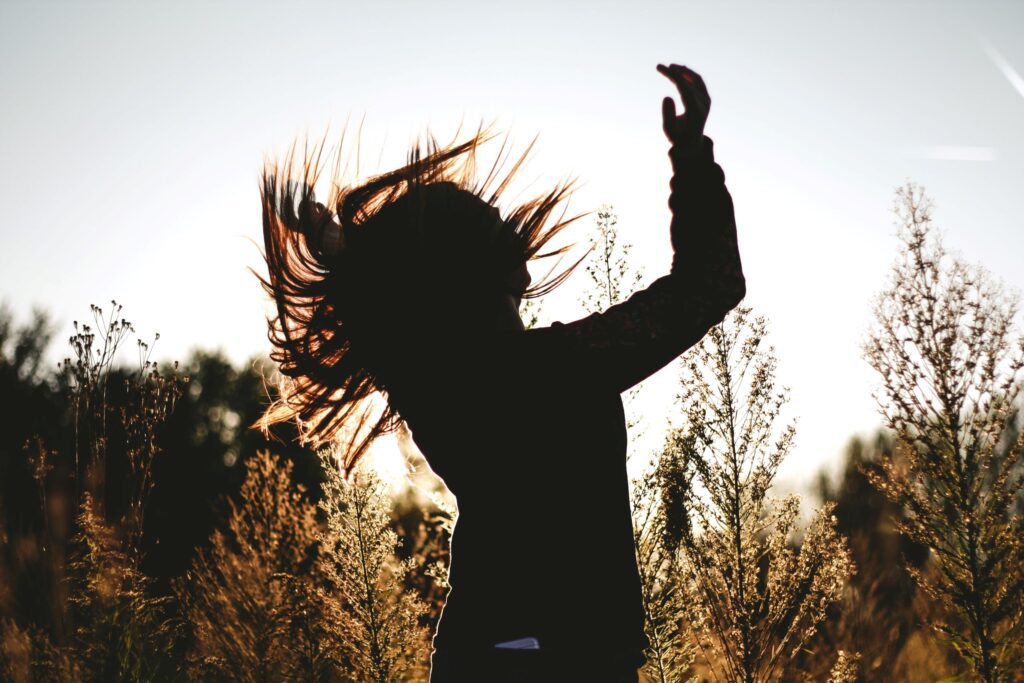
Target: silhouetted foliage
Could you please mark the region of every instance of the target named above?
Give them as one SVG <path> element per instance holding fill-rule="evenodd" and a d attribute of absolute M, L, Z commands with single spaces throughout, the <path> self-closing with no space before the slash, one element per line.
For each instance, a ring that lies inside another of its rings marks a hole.
<path fill-rule="evenodd" d="M 314 502 L 318 496 L 322 476 L 314 454 L 296 444 L 294 426 L 285 424 L 276 427 L 270 440 L 258 430 L 248 428 L 258 417 L 267 403 L 267 385 L 274 382 L 274 370 L 269 361 L 255 358 L 236 367 L 220 352 L 194 352 L 181 368 L 181 372 L 189 377 L 189 383 L 160 435 L 160 443 L 165 454 L 154 466 L 154 486 L 148 505 L 144 568 L 165 587 L 171 577 L 179 576 L 190 566 L 195 548 L 205 545 L 217 524 L 227 513 L 224 497 L 237 495 L 246 474 L 246 461 L 260 451 L 270 449 L 293 464 L 295 479 L 309 490 Z"/>
<path fill-rule="evenodd" d="M 403 680 L 407 673 L 417 673 L 422 680 L 426 672 L 422 668 L 427 658 L 429 635 L 422 624 L 427 608 L 427 604 L 405 589 L 405 577 L 414 570 L 417 563 L 413 557 L 402 561 L 397 558 L 398 537 L 391 527 L 389 494 L 383 482 L 367 466 L 358 467 L 350 482 L 341 474 L 339 458 L 326 450 L 322 455 L 325 471 L 329 472 L 320 506 L 327 518 L 326 527 L 319 537 L 321 548 L 319 565 L 328 580 L 332 594 L 337 593 L 344 606 L 344 617 L 334 623 L 334 636 L 345 654 L 357 679 L 381 683 Z"/>
<path fill-rule="evenodd" d="M 456 511 L 435 481 L 427 487 L 421 472 L 402 495 L 374 475 L 368 458 L 351 483 L 339 478 L 335 459 L 297 446 L 295 425 L 277 424 L 269 437 L 247 427 L 262 413 L 277 377 L 271 363 L 257 359 L 236 367 L 220 352 L 195 351 L 179 369 L 150 362 L 151 345 L 137 340 L 138 366 L 114 362 L 135 331 L 115 305 L 74 326 L 70 357 L 55 370 L 47 367 L 55 325 L 39 310 L 19 326 L 8 308 L 0 307 L 0 669 L 0 681 L 398 681 L 426 679 L 429 636 L 444 603 L 450 538 Z M 879 400 L 887 429 L 871 440 L 852 440 L 837 483 L 821 478 L 822 506 L 807 529 L 798 527 L 798 502 L 769 497 L 775 470 L 789 450 L 794 429 L 774 427 L 787 392 L 774 389 L 774 353 L 765 347 L 766 321 L 739 307 L 684 357 L 682 425 L 669 431 L 663 450 L 632 484 L 634 537 L 650 646 L 644 675 L 661 683 L 713 675 L 726 680 L 924 681 L 970 674 L 985 681 L 1013 680 L 1020 670 L 1024 580 L 1024 443 L 1020 418 L 1024 341 L 1014 325 L 1017 306 L 985 272 L 946 255 L 930 223 L 930 203 L 910 184 L 897 194 L 902 246 L 890 285 L 880 298 L 867 355 L 883 380 Z M 615 229 L 617 216 L 606 207 L 599 214 L 584 305 L 606 308 L 628 296 L 641 279 Z"/>
<path fill-rule="evenodd" d="M 837 606 L 829 610 L 828 618 L 821 628 L 823 641 L 834 649 L 861 653 L 861 679 L 867 683 L 892 681 L 933 680 L 940 672 L 945 654 L 940 650 L 933 652 L 929 672 L 920 672 L 910 649 L 927 647 L 926 643 L 913 643 L 912 638 L 921 633 L 916 586 L 904 564 L 921 567 L 927 559 L 927 549 L 898 532 L 894 522 L 904 516 L 904 510 L 879 492 L 869 481 L 880 469 L 881 459 L 893 456 L 893 440 L 888 433 L 880 431 L 872 440 L 853 438 L 846 449 L 843 468 L 835 485 L 824 475 L 819 478 L 818 491 L 822 501 L 833 503 L 838 532 L 847 538 L 857 572 L 850 578 L 850 588 Z M 814 662 L 808 659 L 806 667 L 813 670 Z"/>
<path fill-rule="evenodd" d="M 1015 680 L 1022 670 L 1024 615 L 1024 521 L 1018 506 L 1024 483 L 1024 433 L 1021 429 L 1021 400 L 1024 395 L 1024 337 L 1015 326 L 1019 302 L 985 271 L 947 253 L 931 220 L 931 203 L 921 188 L 910 183 L 897 190 L 895 204 L 901 247 L 888 287 L 880 294 L 875 309 L 875 324 L 863 351 L 882 382 L 877 397 L 886 426 L 895 433 L 898 456 L 882 459 L 880 471 L 870 474 L 872 483 L 907 512 L 897 523 L 899 530 L 931 551 L 929 568 L 907 567 L 919 586 L 941 610 L 930 618 L 931 625 L 969 664 L 975 676 L 989 682 Z"/>
<path fill-rule="evenodd" d="M 308 582 L 314 558 L 317 530 L 314 505 L 307 498 L 303 487 L 292 484 L 292 465 L 264 452 L 246 462 L 246 477 L 237 500 L 231 499 L 226 529 L 213 532 L 210 547 L 199 552 L 189 572 L 174 586 L 192 633 L 191 664 L 195 677 L 229 681 L 273 681 L 282 679 L 287 659 L 278 651 L 283 645 L 280 619 L 295 606 L 287 604 L 286 595 L 300 595 L 306 587 L 288 583 L 287 577 L 302 577 Z"/>
<path fill-rule="evenodd" d="M 670 433 L 660 465 L 667 545 L 679 553 L 678 571 L 683 575 L 683 622 L 702 660 L 723 680 L 748 683 L 792 678 L 798 672 L 797 655 L 809 644 L 829 605 L 838 601 L 854 568 L 846 540 L 838 533 L 831 503 L 821 507 L 795 545 L 800 501 L 795 495 L 776 501 L 768 496 L 778 467 L 791 450 L 796 425 L 776 425 L 788 396 L 788 389 L 776 390 L 774 349 L 767 345 L 767 323 L 741 304 L 683 356 L 680 402 L 685 424 Z M 853 680 L 855 653 L 840 653 L 828 679 L 836 681 Z"/>

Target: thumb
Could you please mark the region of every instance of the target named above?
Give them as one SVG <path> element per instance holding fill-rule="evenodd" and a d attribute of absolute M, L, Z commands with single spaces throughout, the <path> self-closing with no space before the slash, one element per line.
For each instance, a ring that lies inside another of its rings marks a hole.
<path fill-rule="evenodd" d="M 670 136 L 676 117 L 676 112 L 674 100 L 670 97 L 665 97 L 662 102 L 662 106 L 663 128 L 666 134 Z"/>

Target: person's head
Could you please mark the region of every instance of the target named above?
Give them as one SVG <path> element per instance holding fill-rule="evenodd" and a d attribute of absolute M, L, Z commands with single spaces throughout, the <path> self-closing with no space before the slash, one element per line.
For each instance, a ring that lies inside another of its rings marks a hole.
<path fill-rule="evenodd" d="M 316 443 L 328 441 L 344 429 L 351 441 L 343 450 L 343 468 L 349 472 L 374 438 L 399 426 L 401 417 L 388 401 L 379 416 L 367 417 L 366 404 L 374 395 L 386 395 L 413 366 L 424 336 L 436 342 L 499 327 L 523 327 L 518 315 L 520 299 L 540 297 L 563 282 L 577 263 L 532 285 L 525 265 L 529 260 L 562 254 L 567 247 L 541 252 L 550 239 L 573 220 L 553 215 L 572 190 L 566 182 L 501 214 L 496 204 L 529 153 L 529 148 L 498 182 L 498 161 L 482 183 L 474 177 L 476 148 L 492 136 L 480 131 L 468 141 L 441 148 L 432 141 L 424 148 L 413 146 L 406 166 L 347 186 L 336 182 L 326 207 L 317 203 L 312 191 L 320 173 L 320 148 L 298 158 L 294 150 L 284 163 L 265 166 L 261 189 L 267 278 L 259 278 L 276 305 L 276 315 L 269 320 L 272 357 L 290 380 L 262 418 L 261 426 L 297 418 L 305 438 Z M 324 248 L 324 235 L 332 248 Z"/>

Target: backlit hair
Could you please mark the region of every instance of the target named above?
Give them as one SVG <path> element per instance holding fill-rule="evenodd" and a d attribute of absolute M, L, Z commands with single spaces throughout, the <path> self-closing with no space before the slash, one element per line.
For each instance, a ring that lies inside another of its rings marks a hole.
<path fill-rule="evenodd" d="M 554 214 L 572 192 L 573 181 L 565 181 L 501 214 L 495 206 L 533 147 L 532 142 L 499 182 L 498 176 L 508 157 L 505 140 L 487 177 L 480 183 L 476 177 L 476 150 L 495 135 L 481 129 L 468 140 L 442 147 L 433 139 L 412 145 L 406 166 L 344 186 L 337 176 L 341 145 L 334 165 L 332 189 L 326 207 L 317 204 L 312 190 L 322 172 L 324 144 L 292 148 L 282 163 L 267 162 L 261 176 L 262 219 L 267 277 L 257 276 L 277 308 L 268 322 L 273 357 L 285 378 L 278 395 L 257 424 L 266 431 L 273 424 L 296 419 L 302 441 L 315 445 L 337 441 L 341 469 L 348 476 L 374 439 L 399 427 L 402 420 L 388 396 L 388 384 L 395 379 L 411 342 L 409 330 L 432 328 L 450 335 L 482 323 L 483 307 L 498 303 L 494 296 L 510 273 L 527 261 L 563 254 L 569 246 L 541 252 L 552 237 L 577 218 Z M 524 292 L 522 298 L 536 298 L 559 286 L 583 258 L 559 273 L 552 272 Z M 323 231 L 339 230 L 341 248 L 323 249 Z"/>

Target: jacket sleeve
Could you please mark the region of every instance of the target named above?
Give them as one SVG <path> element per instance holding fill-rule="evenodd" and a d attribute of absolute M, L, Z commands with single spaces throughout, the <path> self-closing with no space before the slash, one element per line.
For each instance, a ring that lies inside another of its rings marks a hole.
<path fill-rule="evenodd" d="M 527 331 L 543 346 L 557 355 L 550 359 L 579 379 L 604 385 L 621 393 L 656 372 L 699 341 L 715 325 L 745 296 L 745 282 L 738 250 L 733 204 L 720 166 L 714 160 L 712 140 L 705 135 L 701 150 L 687 155 L 676 146 L 669 151 L 673 172 L 669 204 L 672 211 L 670 233 L 674 254 L 670 273 L 606 310 L 569 323 L 554 322 L 551 326 Z"/>

